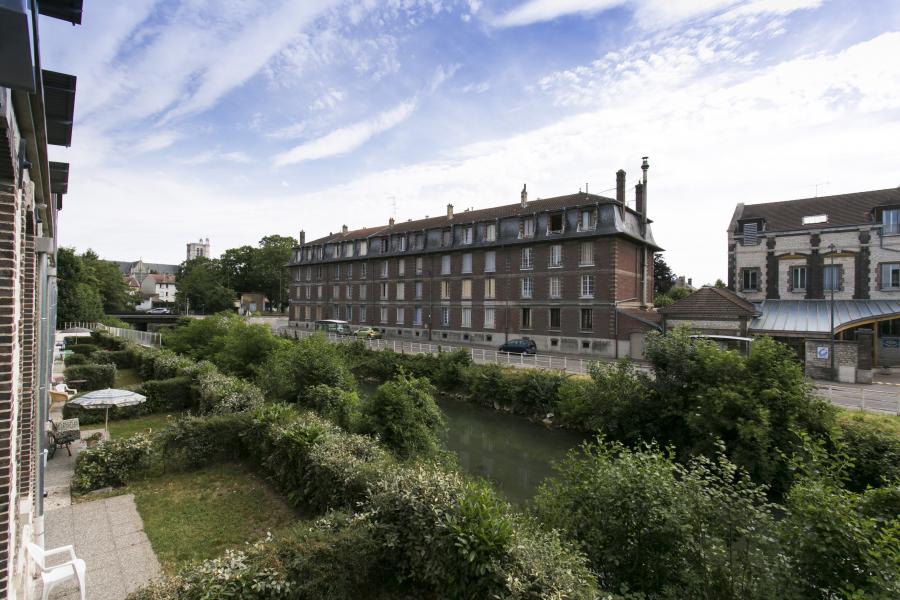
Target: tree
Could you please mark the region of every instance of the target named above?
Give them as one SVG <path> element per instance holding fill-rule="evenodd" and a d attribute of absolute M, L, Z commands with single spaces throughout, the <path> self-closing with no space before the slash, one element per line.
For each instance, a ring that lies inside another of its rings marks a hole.
<path fill-rule="evenodd" d="M 90 269 L 86 268 L 83 259 L 76 254 L 73 248 L 59 248 L 56 259 L 58 284 L 57 315 L 57 326 L 59 327 L 68 322 L 97 322 L 103 315 L 103 300 L 100 293 L 98 283 Z"/>
<path fill-rule="evenodd" d="M 83 265 L 95 281 L 102 300 L 104 313 L 126 312 L 133 309 L 134 301 L 125 282 L 122 274 L 118 267 L 112 262 L 100 259 L 96 253 L 89 249 L 81 257 Z"/>
<path fill-rule="evenodd" d="M 717 279 L 714 285 L 714 287 L 719 289 L 723 289 L 728 288 L 726 284 L 721 278 Z"/>
<path fill-rule="evenodd" d="M 177 276 L 178 290 L 176 294 L 176 301 L 181 304 L 189 303 L 191 309 L 206 313 L 211 313 L 233 309 L 236 298 L 236 292 L 223 284 L 223 277 L 221 268 L 217 261 L 204 257 L 198 257 L 182 263 Z"/>
<path fill-rule="evenodd" d="M 674 274 L 663 258 L 661 253 L 656 253 L 653 258 L 654 295 L 667 293 L 674 284 L 676 278 Z"/>
<path fill-rule="evenodd" d="M 272 305 L 281 307 L 287 302 L 290 279 L 286 265 L 290 260 L 292 248 L 298 244 L 295 238 L 277 235 L 270 235 L 262 238 L 256 248 L 247 245 L 226 250 L 219 260 L 224 286 L 243 292 L 260 292 L 266 295 Z"/>
<path fill-rule="evenodd" d="M 269 398 L 276 401 L 308 403 L 307 390 L 320 384 L 347 390 L 354 390 L 356 383 L 339 350 L 320 335 L 314 335 L 297 342 L 285 339 L 277 339 L 278 344 L 274 350 L 270 352 L 259 370 L 257 381 Z"/>

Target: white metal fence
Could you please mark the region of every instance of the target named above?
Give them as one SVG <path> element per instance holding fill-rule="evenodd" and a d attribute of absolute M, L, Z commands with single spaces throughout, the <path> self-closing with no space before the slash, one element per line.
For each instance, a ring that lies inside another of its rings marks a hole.
<path fill-rule="evenodd" d="M 98 330 L 104 331 L 113 336 L 134 342 L 144 346 L 157 347 L 161 347 L 161 336 L 159 333 L 140 331 L 108 326 L 101 323 L 91 322 L 68 322 L 64 324 L 63 330 L 76 329 L 74 328 L 86 329 L 91 331 Z"/>
<path fill-rule="evenodd" d="M 817 387 L 821 394 L 833 404 L 843 408 L 868 412 L 900 415 L 900 389 L 882 389 L 869 386 L 844 386 L 818 385 Z"/>

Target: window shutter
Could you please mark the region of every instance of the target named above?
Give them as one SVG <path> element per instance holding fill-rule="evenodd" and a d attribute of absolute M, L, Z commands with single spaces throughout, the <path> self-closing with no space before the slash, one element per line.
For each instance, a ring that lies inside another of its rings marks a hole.
<path fill-rule="evenodd" d="M 757 237 L 758 233 L 757 223 L 753 222 L 754 223 L 746 223 L 743 225 L 744 241 L 744 245 L 755 245 L 759 242 Z"/>

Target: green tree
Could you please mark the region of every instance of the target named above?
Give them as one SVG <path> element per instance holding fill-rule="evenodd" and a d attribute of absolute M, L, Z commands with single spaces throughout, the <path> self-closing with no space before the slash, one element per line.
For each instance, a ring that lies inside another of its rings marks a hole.
<path fill-rule="evenodd" d="M 663 258 L 661 253 L 656 253 L 653 258 L 653 267 L 654 295 L 659 294 L 666 294 L 674 284 L 676 278 L 671 269 Z"/>
<path fill-rule="evenodd" d="M 727 288 L 727 286 L 725 282 L 721 279 L 717 279 L 715 282 L 714 287 L 718 288 L 719 289 L 723 289 Z"/>
<path fill-rule="evenodd" d="M 236 298 L 236 291 L 224 285 L 222 271 L 217 261 L 206 257 L 198 257 L 182 263 L 177 276 L 178 290 L 176 294 L 176 301 L 180 304 L 185 306 L 189 305 L 191 310 L 203 313 L 212 313 L 233 309 Z"/>
<path fill-rule="evenodd" d="M 257 381 L 271 400 L 307 404 L 307 389 L 319 385 L 325 385 L 351 391 L 355 388 L 355 381 L 338 349 L 321 335 L 314 335 L 299 341 L 278 339 L 276 348 L 270 352 L 259 370 Z"/>
<path fill-rule="evenodd" d="M 262 237 L 257 247 L 247 245 L 226 250 L 218 261 L 223 278 L 224 285 L 240 292 L 260 292 L 266 295 L 273 306 L 282 306 L 287 302 L 290 279 L 286 265 L 290 260 L 292 248 L 297 245 L 297 241 L 291 237 L 276 235 Z"/>
<path fill-rule="evenodd" d="M 434 454 L 440 447 L 439 436 L 445 426 L 443 415 L 433 398 L 434 388 L 427 379 L 409 376 L 402 372 L 393 379 L 381 385 L 373 396 L 364 403 L 362 409 L 363 431 L 376 434 L 399 458 L 405 459 L 417 456 L 426 456 Z"/>
<path fill-rule="evenodd" d="M 90 269 L 86 268 L 83 260 L 70 248 L 59 248 L 56 261 L 58 284 L 57 315 L 57 326 L 59 327 L 68 322 L 97 322 L 103 315 L 103 300 L 100 293 L 98 283 Z"/>
<path fill-rule="evenodd" d="M 115 263 L 100 259 L 96 253 L 89 249 L 81 256 L 83 265 L 95 281 L 102 300 L 104 313 L 110 313 L 123 312 L 132 310 L 134 306 L 134 300 L 131 295 L 128 287 L 121 272 Z"/>

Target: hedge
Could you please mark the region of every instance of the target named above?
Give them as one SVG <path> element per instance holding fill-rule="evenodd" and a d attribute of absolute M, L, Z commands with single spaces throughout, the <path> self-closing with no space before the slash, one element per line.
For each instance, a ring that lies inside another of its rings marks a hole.
<path fill-rule="evenodd" d="M 151 440 L 146 434 L 138 434 L 127 438 L 109 440 L 94 448 L 82 450 L 76 458 L 75 469 L 72 481 L 72 490 L 77 493 L 81 493 L 105 487 L 124 485 L 137 472 L 146 467 L 149 462 L 151 451 Z"/>
<path fill-rule="evenodd" d="M 91 334 L 92 343 L 106 350 L 121 350 L 125 348 L 128 343 L 124 340 L 112 336 L 102 331 L 93 331 Z"/>
<path fill-rule="evenodd" d="M 837 423 L 844 452 L 850 457 L 852 463 L 847 470 L 846 488 L 856 492 L 863 492 L 867 486 L 878 487 L 893 483 L 900 483 L 900 437 L 895 432 L 882 430 L 878 426 L 859 417 L 845 420 Z"/>
<path fill-rule="evenodd" d="M 101 348 L 93 344 L 85 343 L 79 343 L 69 348 L 72 352 L 76 354 L 88 356 L 96 352 Z"/>
<path fill-rule="evenodd" d="M 64 358 L 64 363 L 65 367 L 75 366 L 79 365 L 88 364 L 90 361 L 88 357 L 84 355 L 80 354 L 70 354 Z"/>
<path fill-rule="evenodd" d="M 85 380 L 77 385 L 78 392 L 109 388 L 114 386 L 116 371 L 115 365 L 107 364 L 84 364 L 66 367 L 64 371 L 65 380 L 70 382 L 74 380 Z"/>

